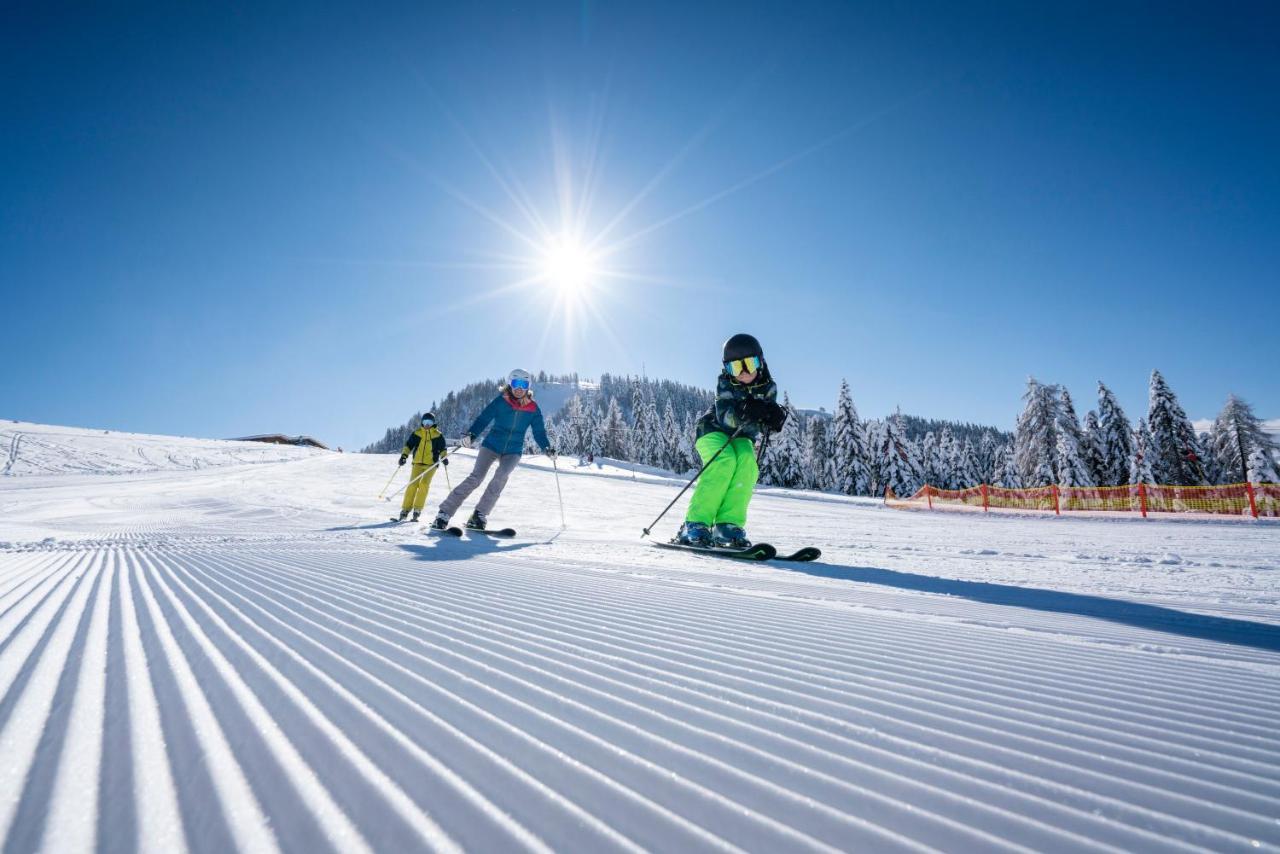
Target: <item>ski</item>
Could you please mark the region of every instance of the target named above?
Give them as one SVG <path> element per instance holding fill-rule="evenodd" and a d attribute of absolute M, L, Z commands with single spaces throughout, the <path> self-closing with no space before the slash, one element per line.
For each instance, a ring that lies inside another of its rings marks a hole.
<path fill-rule="evenodd" d="M 775 555 L 774 560 L 789 562 L 807 562 L 815 560 L 821 556 L 821 550 L 811 546 L 802 548 L 789 555 Z"/>
<path fill-rule="evenodd" d="M 755 544 L 745 549 L 734 549 L 694 546 L 677 543 L 654 541 L 652 545 L 665 548 L 682 550 L 695 553 L 740 560 L 755 561 L 766 561 L 776 556 L 776 548 L 766 543 Z"/>
<path fill-rule="evenodd" d="M 461 538 L 465 535 L 470 536 L 479 535 L 498 538 L 510 538 L 515 537 L 517 533 L 515 529 L 511 528 L 495 529 L 491 530 L 465 529 L 454 526 L 449 527 L 443 530 L 433 528 L 428 526 L 425 530 L 429 533 L 446 535 Z"/>
<path fill-rule="evenodd" d="M 788 562 L 807 562 L 815 560 L 821 556 L 821 550 L 815 547 L 805 547 L 786 555 L 778 554 L 775 546 L 767 543 L 757 543 L 746 549 L 707 548 L 673 543 L 653 542 L 657 546 L 678 549 L 717 556 L 756 561 L 773 560 Z"/>
<path fill-rule="evenodd" d="M 478 534 L 492 537 L 507 538 L 515 537 L 517 533 L 515 529 L 511 528 L 495 529 L 487 529 L 483 530 L 469 528 L 465 531 L 470 535 Z"/>

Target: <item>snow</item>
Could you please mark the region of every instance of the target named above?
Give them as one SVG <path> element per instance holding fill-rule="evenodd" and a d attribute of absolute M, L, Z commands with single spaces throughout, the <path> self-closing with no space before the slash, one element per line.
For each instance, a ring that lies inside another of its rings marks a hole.
<path fill-rule="evenodd" d="M 521 529 L 515 541 L 443 541 L 385 521 L 395 506 L 374 499 L 396 462 L 385 456 L 3 423 L 0 440 L 9 453 L 0 492 L 0 834 L 6 850 L 726 850 L 1277 850 L 1280 846 L 1280 529 L 1273 524 L 901 512 L 870 500 L 764 487 L 753 504 L 750 533 L 785 549 L 817 543 L 825 552 L 817 564 L 745 564 L 651 548 L 638 536 L 683 482 L 643 466 L 558 464 L 568 526 L 562 531 L 551 462 L 531 457 L 514 473 L 492 521 Z M 456 484 L 473 459 L 460 451 L 446 474 Z M 444 474 L 434 480 L 428 511 L 447 493 Z M 682 503 L 657 528 L 673 532 Z"/>

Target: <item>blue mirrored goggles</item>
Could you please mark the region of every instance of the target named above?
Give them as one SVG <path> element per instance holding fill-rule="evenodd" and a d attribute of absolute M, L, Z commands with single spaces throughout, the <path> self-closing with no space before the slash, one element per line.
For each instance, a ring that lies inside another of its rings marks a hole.
<path fill-rule="evenodd" d="M 730 361 L 724 363 L 724 367 L 727 374 L 731 376 L 735 377 L 743 373 L 757 373 L 762 366 L 763 362 L 762 358 L 758 356 L 749 356 L 744 358 Z"/>
<path fill-rule="evenodd" d="M 510 380 L 510 386 L 514 389 L 522 389 L 526 390 L 530 388 L 530 381 L 527 379 L 518 378 Z"/>
<path fill-rule="evenodd" d="M 436 422 L 433 418 L 424 417 L 420 420 L 423 426 L 434 426 Z"/>

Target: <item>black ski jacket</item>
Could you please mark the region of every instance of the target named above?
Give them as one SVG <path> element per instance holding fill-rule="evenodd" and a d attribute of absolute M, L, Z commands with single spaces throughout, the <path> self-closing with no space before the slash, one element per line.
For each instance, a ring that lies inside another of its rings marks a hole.
<path fill-rule="evenodd" d="M 717 383 L 717 392 L 714 406 L 697 421 L 696 434 L 697 439 L 712 432 L 733 433 L 740 426 L 744 426 L 739 436 L 753 439 L 757 438 L 762 428 L 758 423 L 744 421 L 740 404 L 750 398 L 761 400 L 776 401 L 777 387 L 765 365 L 761 370 L 755 382 L 747 386 L 722 372 Z"/>

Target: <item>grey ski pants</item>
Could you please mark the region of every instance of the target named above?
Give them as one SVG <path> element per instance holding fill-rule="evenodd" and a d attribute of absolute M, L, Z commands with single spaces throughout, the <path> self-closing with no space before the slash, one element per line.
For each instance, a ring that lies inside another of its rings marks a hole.
<path fill-rule="evenodd" d="M 480 447 L 472 473 L 455 487 L 440 505 L 439 514 L 451 518 L 466 498 L 479 486 L 495 461 L 498 463 L 497 470 L 475 508 L 482 516 L 487 517 L 500 496 L 511 473 L 517 465 L 521 457 L 520 453 L 500 455 L 486 447 Z"/>

